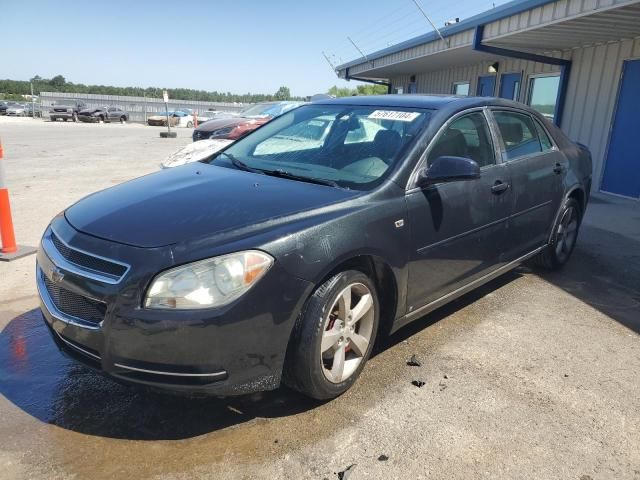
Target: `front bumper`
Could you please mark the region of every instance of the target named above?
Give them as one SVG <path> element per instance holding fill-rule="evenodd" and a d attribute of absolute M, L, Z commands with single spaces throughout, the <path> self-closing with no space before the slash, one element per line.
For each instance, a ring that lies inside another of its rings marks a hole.
<path fill-rule="evenodd" d="M 51 120 L 64 119 L 72 119 L 74 114 L 72 113 L 74 112 L 51 112 L 50 114 L 50 118 Z"/>
<path fill-rule="evenodd" d="M 105 253 L 132 266 L 118 283 L 108 283 L 66 261 L 49 241 L 51 230 L 46 232 L 37 257 L 37 280 L 42 313 L 56 343 L 65 353 L 121 381 L 141 384 L 182 393 L 202 393 L 225 396 L 273 389 L 279 386 L 288 340 L 296 317 L 312 285 L 288 274 L 276 264 L 252 289 L 239 299 L 225 307 L 196 311 L 149 310 L 141 307 L 144 292 L 155 272 L 167 267 L 170 255 L 160 249 L 143 249 L 117 244 L 78 233 L 63 219 L 59 218 L 53 225 L 59 238 L 75 251 Z M 92 323 L 63 311 L 54 301 L 49 289 L 54 277 L 57 285 L 71 296 L 77 296 L 104 304 L 106 312 L 102 321 Z"/>
<path fill-rule="evenodd" d="M 79 120 L 86 123 L 97 123 L 100 117 L 82 115 L 78 115 L 78 120 Z"/>

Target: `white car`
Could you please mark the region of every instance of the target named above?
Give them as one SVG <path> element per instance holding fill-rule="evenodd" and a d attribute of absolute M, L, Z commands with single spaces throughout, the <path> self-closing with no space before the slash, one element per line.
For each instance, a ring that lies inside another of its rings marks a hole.
<path fill-rule="evenodd" d="M 162 169 L 171 168 L 202 160 L 212 155 L 233 142 L 235 140 L 221 139 L 210 140 L 209 139 L 191 143 L 171 154 L 160 165 Z"/>
<path fill-rule="evenodd" d="M 19 104 L 17 104 L 7 108 L 6 115 L 9 116 L 25 116 L 27 112 L 27 106 Z"/>

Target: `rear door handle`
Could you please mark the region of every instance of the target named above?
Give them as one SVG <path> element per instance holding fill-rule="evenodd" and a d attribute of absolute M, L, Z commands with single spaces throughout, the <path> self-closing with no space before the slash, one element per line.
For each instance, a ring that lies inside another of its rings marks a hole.
<path fill-rule="evenodd" d="M 499 194 L 505 191 L 509 188 L 509 184 L 499 180 L 495 182 L 495 183 L 491 188 L 491 192 L 495 194 Z"/>
<path fill-rule="evenodd" d="M 560 163 L 556 163 L 554 169 L 553 167 L 553 172 L 557 174 L 561 174 L 563 172 L 563 168 L 561 164 Z"/>

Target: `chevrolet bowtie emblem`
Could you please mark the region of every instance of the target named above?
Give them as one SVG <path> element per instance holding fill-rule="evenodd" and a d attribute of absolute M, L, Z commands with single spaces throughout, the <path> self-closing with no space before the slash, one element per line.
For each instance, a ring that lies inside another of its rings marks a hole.
<path fill-rule="evenodd" d="M 55 283 L 60 283 L 63 279 L 64 277 L 64 273 L 59 269 L 55 267 L 53 267 L 50 271 L 50 275 L 51 281 Z"/>

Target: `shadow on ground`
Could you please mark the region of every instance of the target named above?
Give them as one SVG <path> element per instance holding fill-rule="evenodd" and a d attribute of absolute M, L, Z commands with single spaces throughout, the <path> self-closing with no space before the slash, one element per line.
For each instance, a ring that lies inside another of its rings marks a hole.
<path fill-rule="evenodd" d="M 584 224 L 581 228 L 577 244 L 569 263 L 559 272 L 539 272 L 541 277 L 635 332 L 640 333 L 640 243 L 628 237 L 590 225 Z"/>
<path fill-rule="evenodd" d="M 135 386 L 123 385 L 64 356 L 57 348 L 44 324 L 38 308 L 13 318 L 0 334 L 0 393 L 22 410 L 43 422 L 81 433 L 112 438 L 142 440 L 169 440 L 190 438 L 246 422 L 255 418 L 271 418 L 293 415 L 322 405 L 284 387 L 274 391 L 223 399 L 215 398 L 190 398 L 170 395 Z M 520 274 L 511 272 L 429 315 L 417 320 L 390 337 L 382 338 L 376 347 L 374 355 L 393 347 L 398 343 L 517 278 Z M 374 396 L 377 385 L 368 385 Z M 399 359 L 402 365 L 407 359 Z"/>

